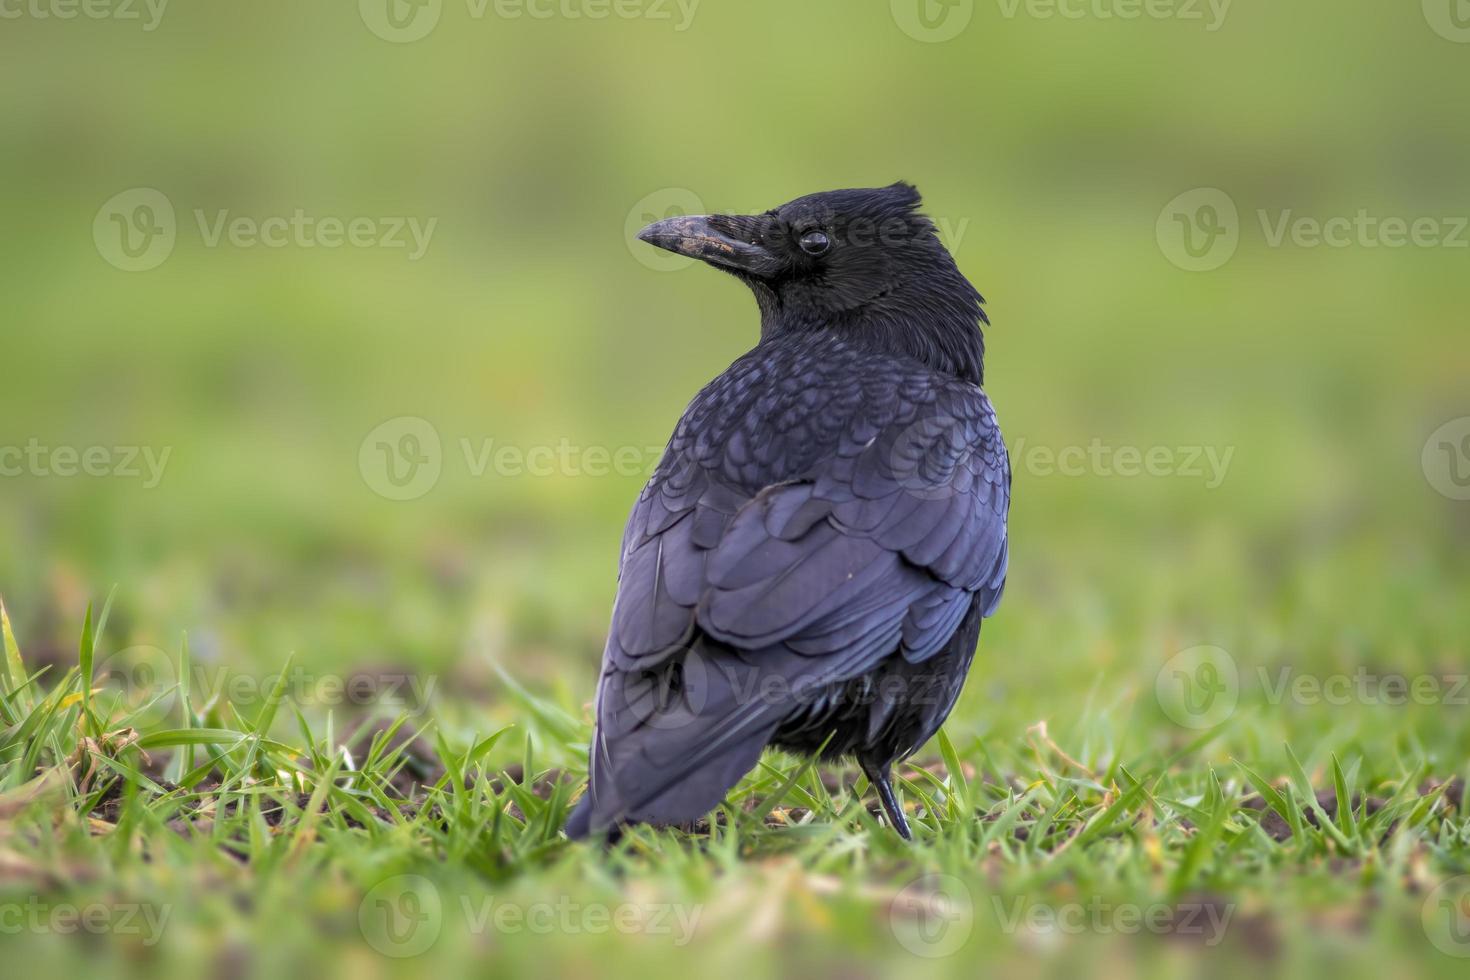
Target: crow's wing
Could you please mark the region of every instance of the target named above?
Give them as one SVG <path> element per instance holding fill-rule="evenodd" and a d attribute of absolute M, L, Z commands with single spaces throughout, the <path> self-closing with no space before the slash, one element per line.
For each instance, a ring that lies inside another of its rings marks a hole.
<path fill-rule="evenodd" d="M 862 675 L 895 652 L 917 664 L 941 649 L 976 601 L 987 616 L 999 601 L 1006 575 L 1010 472 L 989 400 L 975 386 L 931 381 L 921 384 L 892 381 L 801 393 L 774 427 L 769 406 L 723 428 L 709 417 L 681 427 L 630 519 L 598 702 L 588 820 L 596 828 L 622 820 L 684 821 L 706 814 L 756 761 L 774 729 L 806 693 Z M 791 476 L 767 483 L 773 469 Z"/>

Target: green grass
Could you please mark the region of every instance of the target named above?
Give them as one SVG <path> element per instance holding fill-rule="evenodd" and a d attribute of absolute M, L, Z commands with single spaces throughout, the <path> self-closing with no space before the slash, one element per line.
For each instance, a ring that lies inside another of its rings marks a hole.
<path fill-rule="evenodd" d="M 703 2 L 687 32 L 653 19 L 475 18 L 451 1 L 432 36 L 404 45 L 374 37 L 354 4 L 256 0 L 249 5 L 171 3 L 155 32 L 123 19 L 22 16 L 0 22 L 0 471 L 0 585 L 12 626 L 0 681 L 0 975 L 185 977 L 538 975 L 715 978 L 913 976 L 1463 976 L 1421 921 L 1469 869 L 1464 799 L 1432 788 L 1470 775 L 1470 707 L 1453 685 L 1470 663 L 1470 505 L 1437 492 L 1422 463 L 1429 434 L 1469 412 L 1463 249 L 1272 245 L 1279 218 L 1463 216 L 1470 145 L 1462 98 L 1469 50 L 1431 29 L 1432 4 L 1236 3 L 1218 32 L 1184 19 L 1041 17 L 982 1 L 957 39 L 927 44 L 903 32 L 885 0 Z M 945 733 L 900 773 L 917 840 L 907 846 L 877 821 L 858 772 L 773 755 L 737 789 L 710 833 L 636 831 L 611 850 L 563 842 L 555 828 L 583 782 L 590 699 L 614 594 L 617 545 L 640 473 L 472 471 L 461 447 L 630 449 L 649 463 L 691 396 L 755 340 L 755 311 L 742 287 L 705 269 L 655 272 L 625 232 L 665 190 L 688 188 L 710 208 L 760 210 L 805 192 L 914 180 L 989 306 L 987 386 L 1015 458 L 1011 582 Z M 209 246 L 193 215 L 266 218 L 438 218 L 431 248 L 415 263 L 398 249 Z M 1241 212 L 1238 254 L 1209 274 L 1177 268 L 1157 231 L 1164 206 L 1195 187 L 1225 190 Z M 178 212 L 174 254 L 146 273 L 115 268 L 93 234 L 99 208 L 130 187 L 160 191 Z M 367 435 L 405 415 L 430 421 L 444 445 L 440 482 L 417 501 L 385 500 L 361 457 Z M 1229 473 L 1127 477 L 1094 465 L 1060 473 L 1055 454 L 1096 444 L 1115 449 L 1214 449 Z M 169 462 L 156 487 L 124 474 L 64 476 L 13 458 L 30 444 L 74 452 L 147 449 Z M 1226 650 L 1236 703 L 1199 701 L 1213 728 L 1157 692 L 1185 674 L 1202 700 L 1222 682 L 1186 651 Z M 1444 686 L 1407 704 L 1354 684 L 1358 671 Z"/>
<path fill-rule="evenodd" d="M 123 688 L 93 674 L 109 616 L 86 614 L 75 664 L 32 672 L 6 618 L 0 706 L 0 894 L 11 953 L 37 968 L 149 973 L 160 970 L 436 975 L 491 958 L 506 967 L 579 973 L 613 961 L 623 970 L 677 971 L 685 950 L 701 951 L 701 973 L 737 976 L 799 962 L 823 975 L 920 969 L 971 975 L 978 969 L 1172 968 L 1233 962 L 1361 974 L 1404 968 L 1451 974 L 1463 965 L 1431 943 L 1438 898 L 1460 899 L 1464 879 L 1442 894 L 1435 887 L 1470 871 L 1470 834 L 1458 769 L 1412 736 L 1366 754 L 1360 740 L 1330 733 L 1273 744 L 1261 718 L 1171 739 L 1167 749 L 1144 746 L 1115 710 L 1090 712 L 1072 725 L 953 739 L 944 736 L 902 770 L 901 790 L 917 840 L 907 845 L 883 825 L 862 777 L 772 754 L 744 780 L 709 826 L 692 833 L 637 828 L 611 848 L 566 842 L 558 828 L 583 782 L 586 725 L 578 710 L 503 679 L 516 724 L 451 736 L 428 717 L 369 710 L 346 729 L 333 711 L 314 724 L 286 696 L 289 668 L 247 708 L 221 698 L 200 701 L 187 682 Z M 70 909 L 91 910 L 98 936 L 69 936 Z M 1226 761 L 1210 747 L 1228 735 L 1252 751 Z M 179 645 L 176 677 L 194 677 L 186 642 Z M 1456 933 L 1435 933 L 1453 952 Z"/>

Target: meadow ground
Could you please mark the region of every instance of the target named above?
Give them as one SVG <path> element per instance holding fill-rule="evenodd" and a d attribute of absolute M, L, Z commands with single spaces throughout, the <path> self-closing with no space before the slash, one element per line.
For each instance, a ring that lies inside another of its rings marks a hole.
<path fill-rule="evenodd" d="M 425 4 L 443 19 L 416 41 L 359 6 L 270 3 L 170 6 L 154 27 L 120 18 L 9 17 L 0 45 L 0 592 L 8 611 L 0 694 L 0 968 L 6 975 L 399 977 L 520 974 L 669 976 L 1120 975 L 1462 976 L 1470 956 L 1470 667 L 1470 347 L 1465 341 L 1466 46 L 1445 5 L 1234 4 L 1220 24 L 1177 17 L 1046 16 L 1042 6 L 976 3 L 966 27 L 943 39 L 890 3 L 700 4 L 693 19 L 512 17 L 499 5 Z M 901 771 L 915 844 L 880 826 L 858 772 L 770 755 L 698 833 L 634 831 L 613 849 L 565 842 L 557 826 L 583 782 L 590 707 L 626 512 L 690 395 L 755 341 L 755 311 L 739 285 L 705 269 L 670 266 L 629 240 L 638 225 L 681 209 L 761 210 L 808 191 L 902 179 L 917 182 L 962 268 L 991 300 L 988 382 L 1015 466 L 1010 587 L 946 731 Z"/>

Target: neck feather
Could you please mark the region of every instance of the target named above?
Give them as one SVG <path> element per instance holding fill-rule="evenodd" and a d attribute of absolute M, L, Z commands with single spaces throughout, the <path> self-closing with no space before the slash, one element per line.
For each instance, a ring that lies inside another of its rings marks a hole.
<path fill-rule="evenodd" d="M 802 311 L 782 303 L 776 292 L 762 285 L 753 284 L 761 314 L 761 337 L 763 341 L 829 329 L 847 339 L 884 352 L 910 357 L 941 373 L 983 386 L 985 350 L 983 328 L 989 324 L 980 295 L 961 277 L 962 289 L 918 291 L 901 287 L 858 310 L 821 313 Z"/>

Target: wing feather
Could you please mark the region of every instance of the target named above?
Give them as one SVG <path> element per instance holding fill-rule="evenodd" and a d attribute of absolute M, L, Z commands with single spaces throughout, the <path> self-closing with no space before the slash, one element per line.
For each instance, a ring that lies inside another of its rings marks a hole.
<path fill-rule="evenodd" d="M 696 398 L 628 522 L 619 587 L 598 698 L 598 725 L 592 753 L 592 823 L 601 827 L 623 819 L 681 820 L 707 812 L 753 762 L 790 707 L 794 686 L 834 684 L 861 677 L 890 655 L 918 664 L 942 650 L 975 604 L 988 616 L 1000 600 L 1008 565 L 1009 466 L 993 413 L 979 388 L 933 377 L 867 378 L 858 386 L 777 383 L 762 370 L 740 374 L 733 368 L 723 411 Z M 659 707 L 659 683 L 672 684 L 684 709 Z M 776 693 L 755 693 L 778 680 Z"/>

